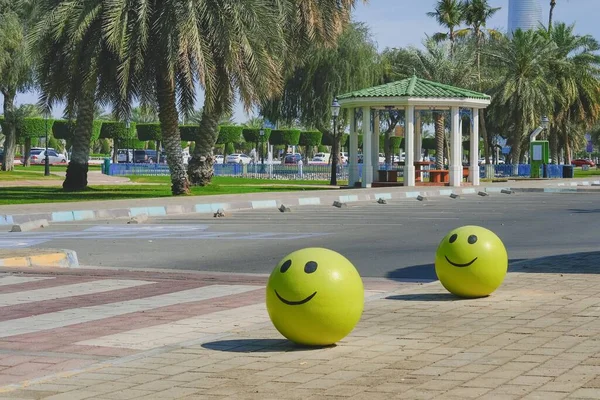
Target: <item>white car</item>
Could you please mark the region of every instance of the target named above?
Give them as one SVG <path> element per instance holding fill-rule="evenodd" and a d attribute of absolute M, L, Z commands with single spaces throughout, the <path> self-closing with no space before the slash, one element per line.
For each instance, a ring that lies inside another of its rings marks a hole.
<path fill-rule="evenodd" d="M 220 155 L 213 155 L 214 163 L 222 164 L 224 160 L 224 156 L 219 154 Z"/>
<path fill-rule="evenodd" d="M 129 160 L 130 163 L 133 162 L 133 154 L 132 150 L 121 149 L 117 149 L 117 162 L 120 163 L 125 163 Z M 127 156 L 129 152 L 129 157 L 127 157 Z"/>
<path fill-rule="evenodd" d="M 237 153 L 233 154 L 227 155 L 226 159 L 226 163 L 231 164 L 235 163 L 236 164 L 249 164 L 251 161 L 251 157 L 245 154 Z"/>
<path fill-rule="evenodd" d="M 313 162 L 317 162 L 328 163 L 330 158 L 330 153 L 326 153 L 320 152 L 315 154 L 312 160 Z"/>
<path fill-rule="evenodd" d="M 37 149 L 32 149 L 30 153 L 30 164 L 45 164 L 45 158 L 46 154 L 45 150 Z M 54 149 L 48 149 L 49 164 L 60 164 L 58 163 L 66 164 L 67 161 L 65 156 L 56 152 Z"/>

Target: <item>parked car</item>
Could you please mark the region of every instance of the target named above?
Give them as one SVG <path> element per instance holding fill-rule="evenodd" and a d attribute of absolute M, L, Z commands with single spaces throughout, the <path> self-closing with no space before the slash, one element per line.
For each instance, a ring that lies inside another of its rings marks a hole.
<path fill-rule="evenodd" d="M 251 157 L 247 156 L 249 155 L 238 153 L 234 153 L 236 154 L 231 154 L 227 155 L 226 159 L 226 163 L 229 164 L 249 164 L 251 161 Z"/>
<path fill-rule="evenodd" d="M 133 155 L 133 162 L 136 163 L 155 163 L 157 160 L 157 151 L 155 150 L 134 150 Z"/>
<path fill-rule="evenodd" d="M 120 163 L 133 162 L 133 154 L 132 150 L 124 149 L 118 149 L 117 152 L 117 162 Z M 129 156 L 128 158 L 128 154 L 129 152 Z"/>
<path fill-rule="evenodd" d="M 30 152 L 30 164 L 44 164 L 45 162 L 46 153 L 45 149 L 34 148 Z M 54 149 L 49 148 L 48 151 L 49 164 L 65 164 L 67 161 L 65 156 L 56 152 Z M 24 159 L 21 161 L 24 162 Z"/>
<path fill-rule="evenodd" d="M 571 161 L 571 164 L 577 167 L 580 167 L 584 165 L 594 166 L 596 165 L 592 160 L 584 159 L 575 159 Z"/>
<path fill-rule="evenodd" d="M 315 154 L 312 160 L 314 162 L 321 162 L 328 163 L 330 159 L 330 153 L 329 153 L 320 152 Z"/>
<path fill-rule="evenodd" d="M 220 155 L 214 155 L 214 163 L 221 164 L 222 164 L 224 160 L 224 156 L 219 154 Z"/>
<path fill-rule="evenodd" d="M 287 154 L 284 159 L 284 164 L 297 164 L 301 159 L 302 161 L 302 155 L 298 153 L 294 153 L 296 154 Z"/>

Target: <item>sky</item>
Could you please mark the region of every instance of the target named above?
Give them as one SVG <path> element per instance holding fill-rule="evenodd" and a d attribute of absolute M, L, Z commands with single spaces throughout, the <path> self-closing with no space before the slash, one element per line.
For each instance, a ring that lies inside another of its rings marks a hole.
<path fill-rule="evenodd" d="M 365 4 L 359 3 L 353 13 L 353 19 L 364 23 L 370 28 L 374 40 L 377 44 L 380 51 L 388 47 L 399 47 L 414 46 L 419 47 L 426 34 L 430 35 L 441 30 L 433 18 L 428 17 L 426 13 L 433 10 L 437 0 L 370 0 Z M 600 11 L 600 0 L 557 0 L 557 4 L 554 14 L 554 20 L 571 24 L 575 23 L 575 31 L 579 34 L 589 34 L 600 40 L 600 25 L 597 21 L 598 11 Z M 488 0 L 491 7 L 502 7 L 488 23 L 488 27 L 504 31 L 507 27 L 508 9 L 508 0 Z M 240 104 L 236 104 L 233 117 L 235 122 L 240 123 L 247 121 L 253 116 L 246 114 Z M 34 92 L 19 94 L 16 99 L 16 104 L 31 103 L 36 103 L 38 95 Z M 550 0 L 541 0 L 544 24 L 547 24 Z M 53 111 L 54 117 L 62 117 L 62 108 L 56 107 Z M 203 100 L 201 92 L 197 104 L 198 108 L 202 106 Z"/>

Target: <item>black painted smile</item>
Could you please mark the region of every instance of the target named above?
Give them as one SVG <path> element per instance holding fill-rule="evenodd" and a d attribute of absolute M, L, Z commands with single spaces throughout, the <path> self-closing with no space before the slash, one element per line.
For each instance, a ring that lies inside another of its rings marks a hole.
<path fill-rule="evenodd" d="M 456 267 L 462 268 L 463 267 L 467 267 L 473 264 L 477 259 L 477 257 L 476 257 L 471 261 L 467 263 L 463 264 L 458 264 L 453 262 L 449 260 L 447 256 L 445 256 L 446 260 L 452 265 Z"/>
<path fill-rule="evenodd" d="M 279 300 L 283 302 L 284 304 L 293 306 L 294 305 L 301 305 L 306 303 L 312 299 L 317 293 L 318 292 L 315 292 L 306 298 L 300 301 L 289 301 L 280 296 L 276 290 L 275 289 L 275 293 L 279 299 Z"/>

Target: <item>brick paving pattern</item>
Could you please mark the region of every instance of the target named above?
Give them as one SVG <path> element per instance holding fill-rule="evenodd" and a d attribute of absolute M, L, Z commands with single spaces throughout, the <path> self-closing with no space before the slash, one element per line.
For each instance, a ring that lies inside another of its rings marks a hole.
<path fill-rule="evenodd" d="M 70 285 L 79 275 L 82 279 L 137 279 L 156 283 L 174 281 L 173 292 L 218 285 L 222 287 L 255 285 L 257 289 L 244 292 L 242 297 L 226 295 L 184 304 L 152 309 L 150 318 L 145 319 L 137 312 L 119 317 L 121 324 L 107 320 L 67 326 L 58 331 L 3 338 L 0 346 L 0 399 L 241 399 L 518 399 L 600 399 L 600 256 L 599 252 L 565 256 L 526 262 L 513 266 L 503 285 L 492 296 L 482 299 L 460 300 L 447 293 L 438 282 L 421 285 L 394 285 L 383 281 L 365 282 L 370 296 L 360 323 L 350 335 L 335 346 L 314 349 L 295 346 L 282 338 L 269 322 L 262 304 L 264 277 L 197 274 L 197 279 L 175 274 L 166 280 L 156 273 L 71 272 L 55 277 Z M 32 285 L 49 287 L 48 280 L 14 283 L 22 288 Z M 147 291 L 153 283 L 115 291 Z M 13 285 L 0 285 L 0 295 L 5 290 L 15 293 Z M 45 350 L 32 347 L 40 344 L 61 345 Z M 76 296 L 82 298 L 104 296 L 105 292 Z M 118 296 L 113 296 L 112 302 L 126 301 Z M 34 302 L 18 306 L 34 306 Z"/>

